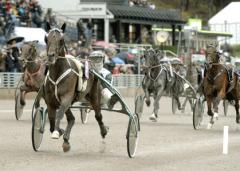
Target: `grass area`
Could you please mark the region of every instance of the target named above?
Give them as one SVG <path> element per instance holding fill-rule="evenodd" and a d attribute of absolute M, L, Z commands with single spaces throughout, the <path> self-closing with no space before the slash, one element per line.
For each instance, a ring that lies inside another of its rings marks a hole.
<path fill-rule="evenodd" d="M 240 58 L 240 45 L 236 45 L 232 46 L 233 57 L 234 56 L 235 56 L 239 58 Z"/>

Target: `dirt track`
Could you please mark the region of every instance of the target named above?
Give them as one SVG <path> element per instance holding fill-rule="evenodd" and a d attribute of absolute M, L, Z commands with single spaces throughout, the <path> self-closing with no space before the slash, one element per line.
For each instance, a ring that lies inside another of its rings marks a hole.
<path fill-rule="evenodd" d="M 222 114 L 212 130 L 201 129 L 197 131 L 193 130 L 192 123 L 192 115 L 188 106 L 185 114 L 178 112 L 175 115 L 171 114 L 171 106 L 170 99 L 166 98 L 162 98 L 160 104 L 161 110 L 159 113 L 159 119 L 157 123 L 153 123 L 147 119 L 152 112 L 152 107 L 148 108 L 144 105 L 144 113 L 141 119 L 141 130 L 136 157 L 132 159 L 128 158 L 127 151 L 126 140 L 125 136 L 127 131 L 128 117 L 118 113 L 103 112 L 104 123 L 110 127 L 110 131 L 105 140 L 101 139 L 99 128 L 92 112 L 87 124 L 83 125 L 80 121 L 80 116 L 78 110 L 74 110 L 76 118 L 76 123 L 73 128 L 70 141 L 71 145 L 71 151 L 67 153 L 62 152 L 61 147 L 63 140 L 54 140 L 50 139 L 49 124 L 47 123 L 43 141 L 39 152 L 34 152 L 31 143 L 31 122 L 30 111 L 33 101 L 28 99 L 24 115 L 20 121 L 15 121 L 14 110 L 14 100 L 0 100 L 0 132 L 1 136 L 0 147 L 0 170 L 22 170 L 26 171 L 69 170 L 102 170 L 106 171 L 125 170 L 176 170 L 183 171 L 202 170 L 206 171 L 211 170 L 227 170 L 231 171 L 235 170 L 239 170 L 240 164 L 239 160 L 240 156 L 240 128 L 235 125 L 235 114 L 233 106 L 229 108 L 229 116 L 225 118 Z M 223 125 L 229 125 L 229 155 L 222 155 Z M 125 98 L 132 110 L 134 107 L 133 98 Z M 62 127 L 66 126 L 66 120 L 64 119 Z"/>

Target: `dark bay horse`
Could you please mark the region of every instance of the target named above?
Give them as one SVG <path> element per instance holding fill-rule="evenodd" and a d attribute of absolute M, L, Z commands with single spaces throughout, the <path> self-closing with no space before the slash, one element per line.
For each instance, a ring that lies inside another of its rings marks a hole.
<path fill-rule="evenodd" d="M 153 95 L 154 101 L 154 109 L 152 115 L 150 116 L 150 120 L 157 121 L 159 106 L 159 102 L 162 95 L 166 94 L 170 95 L 176 100 L 178 107 L 179 110 L 181 110 L 181 104 L 179 98 L 180 94 L 183 93 L 184 89 L 183 87 L 183 83 L 177 76 L 176 72 L 174 72 L 170 67 L 169 69 L 169 65 L 163 64 L 161 62 L 162 55 L 160 51 L 156 51 L 153 49 L 149 49 L 144 52 L 145 65 L 145 75 L 142 83 L 142 87 L 144 91 L 146 100 L 145 101 L 148 107 L 149 106 L 150 106 L 151 101 L 150 100 L 150 96 Z"/>
<path fill-rule="evenodd" d="M 43 88 L 43 96 L 47 105 L 48 115 L 50 123 L 50 130 L 52 133 L 52 138 L 57 139 L 63 134 L 64 143 L 63 144 L 63 151 L 65 152 L 70 150 L 70 146 L 69 141 L 71 130 L 75 122 L 75 118 L 72 113 L 70 109 L 71 105 L 78 100 L 85 100 L 89 101 L 92 107 L 95 112 L 95 117 L 99 125 L 102 138 L 106 136 L 108 129 L 104 124 L 102 120 L 101 107 L 101 87 L 100 82 L 93 74 L 89 73 L 89 78 L 86 80 L 87 86 L 84 87 L 83 74 L 81 63 L 76 61 L 73 57 L 69 57 L 65 56 L 66 47 L 64 39 L 64 33 L 66 25 L 65 22 L 60 29 L 55 27 L 53 29 L 47 22 L 46 28 L 47 34 L 45 40 L 47 47 L 47 54 L 48 58 L 49 70 L 47 76 L 46 81 Z M 63 131 L 60 127 L 60 122 L 64 115 L 65 112 L 67 120 L 67 128 Z"/>
<path fill-rule="evenodd" d="M 38 41 L 32 41 L 30 42 L 25 42 L 22 47 L 21 49 L 22 51 L 20 58 L 23 62 L 24 67 L 23 65 L 24 70 L 22 78 L 21 78 L 24 84 L 20 86 L 20 104 L 24 106 L 25 104 L 25 95 L 30 92 L 37 92 L 40 88 L 45 78 L 44 71 L 45 73 L 46 65 L 44 59 L 40 57 L 39 53 L 37 49 L 37 45 Z"/>
<path fill-rule="evenodd" d="M 220 57 L 215 45 L 211 45 L 207 47 L 206 54 L 206 60 L 207 62 L 205 72 L 205 76 L 203 80 L 203 93 L 207 102 L 208 110 L 207 114 L 211 117 L 208 126 L 209 130 L 212 126 L 215 120 L 218 116 L 218 107 L 220 100 L 226 99 L 230 101 L 234 101 L 235 103 L 236 117 L 236 123 L 239 123 L 239 111 L 238 90 L 239 92 L 238 78 L 237 74 L 234 74 L 233 79 L 233 88 L 230 89 L 230 87 L 228 71 L 225 65 L 219 63 L 219 59 Z M 212 111 L 212 107 L 213 109 L 215 111 Z"/>

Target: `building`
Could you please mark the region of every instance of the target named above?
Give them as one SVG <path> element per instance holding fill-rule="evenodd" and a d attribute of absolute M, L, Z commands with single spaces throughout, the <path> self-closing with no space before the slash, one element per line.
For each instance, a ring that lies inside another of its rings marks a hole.
<path fill-rule="evenodd" d="M 211 31 L 221 32 L 225 32 L 232 33 L 232 38 L 228 39 L 221 39 L 225 42 L 231 44 L 240 44 L 240 11 L 239 13 L 240 6 L 240 2 L 232 2 L 229 4 L 223 9 L 211 18 L 208 23 L 210 23 L 209 24 Z"/>
<path fill-rule="evenodd" d="M 176 34 L 176 30 L 180 30 L 185 22 L 181 18 L 180 11 L 175 9 L 166 9 L 158 10 L 147 7 L 132 5 L 134 6 L 129 6 L 129 0 L 80 0 L 82 1 L 74 0 L 68 0 L 65 4 L 58 5 L 60 4 L 58 0 L 38 0 L 43 7 L 48 8 L 50 7 L 59 14 L 67 17 L 76 22 L 80 17 L 85 21 L 90 18 L 94 25 L 94 29 L 98 40 L 104 40 L 107 42 L 112 41 L 112 38 L 115 38 L 117 43 L 142 43 L 151 42 L 151 31 L 153 26 L 157 26 L 167 28 L 171 28 L 171 44 L 175 45 Z"/>

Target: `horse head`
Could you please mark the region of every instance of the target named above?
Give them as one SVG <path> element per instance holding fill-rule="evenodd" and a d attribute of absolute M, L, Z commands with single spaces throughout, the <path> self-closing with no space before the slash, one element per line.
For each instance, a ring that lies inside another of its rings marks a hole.
<path fill-rule="evenodd" d="M 60 56 L 64 57 L 65 55 L 65 47 L 64 34 L 66 26 L 65 22 L 61 27 L 61 29 L 57 28 L 58 27 L 51 28 L 50 24 L 48 23 L 47 22 L 46 29 L 47 33 L 45 37 L 45 41 L 47 46 L 47 51 L 48 61 L 50 64 L 54 64 L 57 58 Z"/>
<path fill-rule="evenodd" d="M 206 53 L 206 60 L 207 64 L 218 63 L 219 63 L 219 57 L 220 59 L 219 53 L 217 49 L 217 45 L 215 44 L 210 44 L 207 46 Z"/>
<path fill-rule="evenodd" d="M 37 49 L 36 45 L 37 46 L 38 41 L 31 41 L 29 42 L 25 42 L 22 47 L 21 50 L 22 51 L 21 54 L 20 60 L 21 59 L 26 63 L 31 62 L 35 62 L 38 55 Z"/>
<path fill-rule="evenodd" d="M 144 56 L 143 56 L 145 60 L 145 64 L 148 68 L 149 67 L 156 65 L 156 53 L 154 49 L 151 48 L 144 51 Z"/>

